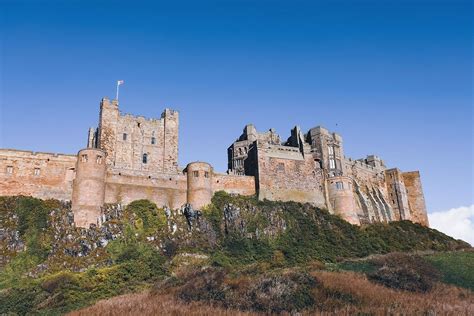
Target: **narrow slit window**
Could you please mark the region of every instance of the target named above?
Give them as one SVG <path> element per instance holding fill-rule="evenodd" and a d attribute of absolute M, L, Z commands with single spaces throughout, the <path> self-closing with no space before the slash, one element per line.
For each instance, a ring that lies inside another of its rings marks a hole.
<path fill-rule="evenodd" d="M 206 171 L 204 175 L 206 177 L 204 178 L 209 178 L 209 172 Z"/>
<path fill-rule="evenodd" d="M 40 172 L 40 168 L 35 168 L 34 171 L 34 175 L 36 176 L 40 176 L 41 170 Z"/>
<path fill-rule="evenodd" d="M 87 154 L 83 154 L 81 157 L 81 161 L 84 163 L 88 161 L 88 157 Z"/>
<path fill-rule="evenodd" d="M 193 176 L 195 177 L 199 177 L 199 171 L 193 171 Z"/>
<path fill-rule="evenodd" d="M 7 174 L 12 174 L 13 172 L 13 166 L 7 166 L 6 170 Z"/>
<path fill-rule="evenodd" d="M 98 164 L 102 164 L 102 156 L 98 155 L 96 159 L 96 163 Z"/>
<path fill-rule="evenodd" d="M 123 141 L 126 141 L 127 139 L 127 133 L 123 133 Z"/>
<path fill-rule="evenodd" d="M 156 144 L 156 139 L 157 138 L 153 137 L 151 139 L 151 144 L 154 145 Z"/>
<path fill-rule="evenodd" d="M 142 161 L 144 164 L 147 164 L 148 160 L 148 154 L 144 153 L 146 154 L 143 154 Z"/>

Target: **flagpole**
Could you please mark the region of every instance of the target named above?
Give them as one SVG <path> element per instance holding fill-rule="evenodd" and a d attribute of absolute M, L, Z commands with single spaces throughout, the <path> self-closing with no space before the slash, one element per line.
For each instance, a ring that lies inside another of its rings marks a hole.
<path fill-rule="evenodd" d="M 119 85 L 120 87 L 119 81 L 117 81 L 116 94 L 116 99 L 118 102 L 119 92 Z"/>

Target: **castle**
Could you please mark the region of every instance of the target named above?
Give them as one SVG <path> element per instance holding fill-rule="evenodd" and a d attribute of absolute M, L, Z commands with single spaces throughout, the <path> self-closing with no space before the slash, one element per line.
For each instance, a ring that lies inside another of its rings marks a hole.
<path fill-rule="evenodd" d="M 242 134 L 228 149 L 228 173 L 218 173 L 206 162 L 193 162 L 181 169 L 178 164 L 178 147 L 179 113 L 166 108 L 159 119 L 152 119 L 120 113 L 118 101 L 103 98 L 101 102 L 98 128 L 89 129 L 87 148 L 80 150 L 77 155 L 55 154 L 6 149 L 0 149 L 0 195 L 27 195 L 45 199 L 52 198 L 71 202 L 76 227 L 87 227 L 91 224 L 100 224 L 101 210 L 105 203 L 117 203 L 126 204 L 139 199 L 148 199 L 159 205 L 176 209 L 187 203 L 198 209 L 209 204 L 214 193 L 221 190 L 232 194 L 255 195 L 260 199 L 305 202 L 324 208 L 353 224 L 409 220 L 428 226 L 427 214 L 419 172 L 403 172 L 396 168 L 388 169 L 380 158 L 371 154 L 364 159 L 353 160 L 344 156 L 342 137 L 321 127 L 315 127 L 304 133 L 296 126 L 291 132 L 291 136 L 284 142 L 273 129 L 260 134 L 253 125 L 246 125 Z"/>

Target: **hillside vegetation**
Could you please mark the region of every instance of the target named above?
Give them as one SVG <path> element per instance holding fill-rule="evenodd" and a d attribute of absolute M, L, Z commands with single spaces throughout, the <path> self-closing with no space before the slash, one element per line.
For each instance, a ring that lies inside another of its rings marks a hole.
<path fill-rule="evenodd" d="M 101 302 L 79 314 L 126 314 L 131 305 L 144 314 L 187 312 L 194 306 L 193 314 L 223 314 L 239 312 L 345 312 L 364 311 L 368 313 L 392 312 L 404 313 L 414 308 L 421 313 L 446 312 L 466 313 L 472 310 L 473 255 L 468 244 L 431 229 L 406 221 L 360 227 L 354 226 L 327 212 L 309 205 L 290 202 L 259 201 L 254 198 L 233 196 L 220 192 L 214 196 L 212 204 L 192 218 L 187 218 L 179 211 L 168 212 L 145 200 L 135 201 L 124 209 L 115 205 L 107 206 L 105 224 L 86 230 L 73 227 L 69 205 L 52 200 L 44 201 L 27 197 L 0 197 L 0 314 L 61 314 L 91 305 L 100 300 L 129 293 L 136 293 Z M 377 304 L 369 297 L 380 297 Z"/>

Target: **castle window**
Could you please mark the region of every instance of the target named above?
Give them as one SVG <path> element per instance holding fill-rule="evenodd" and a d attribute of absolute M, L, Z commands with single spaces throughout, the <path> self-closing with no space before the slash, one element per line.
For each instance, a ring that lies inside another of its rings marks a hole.
<path fill-rule="evenodd" d="M 12 174 L 13 172 L 13 166 L 7 166 L 6 169 L 7 174 Z"/>
<path fill-rule="evenodd" d="M 156 138 L 154 137 L 151 138 L 151 143 L 152 145 L 156 144 Z"/>
<path fill-rule="evenodd" d="M 277 171 L 281 172 L 285 172 L 285 164 L 283 163 L 278 163 L 277 170 Z"/>
<path fill-rule="evenodd" d="M 334 159 L 330 159 L 329 161 L 330 165 L 330 169 L 335 169 L 335 160 Z"/>
<path fill-rule="evenodd" d="M 240 148 L 238 149 L 239 155 L 241 155 L 243 154 L 242 148 Z"/>
<path fill-rule="evenodd" d="M 83 154 L 81 157 L 81 162 L 85 163 L 86 162 L 88 161 L 88 157 L 87 154 Z"/>
<path fill-rule="evenodd" d="M 334 147 L 332 146 L 328 146 L 328 149 L 329 155 L 334 155 Z"/>
<path fill-rule="evenodd" d="M 205 178 L 209 178 L 209 172 L 206 171 L 204 175 Z"/>
<path fill-rule="evenodd" d="M 96 163 L 98 164 L 102 164 L 102 156 L 98 155 L 96 158 Z"/>
<path fill-rule="evenodd" d="M 143 154 L 142 159 L 142 163 L 147 164 L 148 160 L 148 154 L 144 153 L 146 154 Z"/>
<path fill-rule="evenodd" d="M 35 176 L 39 176 L 40 174 L 40 169 L 39 168 L 35 168 L 34 170 L 34 174 Z"/>
<path fill-rule="evenodd" d="M 343 182 L 336 182 L 336 189 L 339 190 L 343 190 L 344 188 Z"/>
<path fill-rule="evenodd" d="M 193 171 L 193 176 L 195 177 L 199 177 L 199 171 Z"/>
<path fill-rule="evenodd" d="M 125 133 L 123 133 L 123 141 L 126 141 L 127 139 L 127 134 Z"/>

